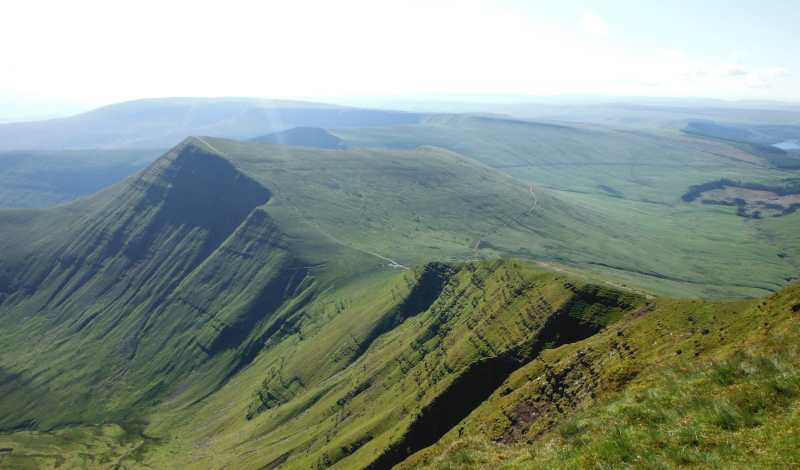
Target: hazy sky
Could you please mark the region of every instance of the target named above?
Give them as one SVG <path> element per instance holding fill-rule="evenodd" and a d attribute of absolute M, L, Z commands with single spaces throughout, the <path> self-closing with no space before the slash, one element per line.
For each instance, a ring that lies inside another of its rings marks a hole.
<path fill-rule="evenodd" d="M 423 93 L 604 94 L 695 96 L 800 100 L 800 2 L 796 0 L 687 0 L 571 1 L 540 0 L 383 0 L 201 1 L 68 1 L 0 0 L 0 92 L 27 93 L 104 103 L 147 97 L 182 96 L 245 96 L 283 98 Z"/>

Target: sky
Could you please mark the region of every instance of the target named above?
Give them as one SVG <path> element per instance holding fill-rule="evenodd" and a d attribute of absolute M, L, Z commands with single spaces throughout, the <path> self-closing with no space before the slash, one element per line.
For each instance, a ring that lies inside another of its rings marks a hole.
<path fill-rule="evenodd" d="M 447 93 L 498 93 L 536 95 L 581 94 L 769 99 L 800 102 L 800 2 L 793 0 L 669 0 L 569 0 L 393 0 L 191 1 L 72 1 L 0 0 L 0 93 L 24 93 L 103 104 L 141 98 L 176 96 L 245 96 L 271 98 L 346 97 Z"/>

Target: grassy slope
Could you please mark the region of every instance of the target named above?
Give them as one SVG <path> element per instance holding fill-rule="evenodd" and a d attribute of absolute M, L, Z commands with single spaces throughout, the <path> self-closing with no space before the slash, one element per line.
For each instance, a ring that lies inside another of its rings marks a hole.
<path fill-rule="evenodd" d="M 434 259 L 454 261 L 510 256 L 570 264 L 583 267 L 623 283 L 677 296 L 716 298 L 734 295 L 750 297 L 778 289 L 797 274 L 789 259 L 778 257 L 782 249 L 761 243 L 739 218 L 729 216 L 730 209 L 715 210 L 679 203 L 668 219 L 662 204 L 639 204 L 619 198 L 580 197 L 580 193 L 566 192 L 558 194 L 535 185 L 533 192 L 518 181 L 461 156 L 424 146 L 416 150 L 388 154 L 364 149 L 342 152 L 307 149 L 286 151 L 287 159 L 279 160 L 280 150 L 269 160 L 238 158 L 243 169 L 302 208 L 302 215 L 336 239 L 410 265 Z M 264 148 L 254 144 L 218 141 L 221 152 L 257 155 Z M 473 250 L 477 237 L 527 212 L 533 202 L 538 201 L 531 214 L 485 238 L 477 252 Z M 458 179 L 436 177 L 431 171 L 460 174 Z M 408 164 L 427 170 L 410 172 L 403 168 Z M 482 224 L 464 223 L 465 213 Z M 751 270 L 741 270 L 741 259 L 746 259 Z M 486 185 L 492 188 L 484 194 L 474 191 Z M 437 199 L 430 199 L 430 191 L 435 191 Z"/>
<path fill-rule="evenodd" d="M 119 181 L 140 170 L 163 154 L 165 150 L 80 150 L 76 151 L 20 151 L 0 153 L 0 208 L 46 207 L 57 205 L 95 193 Z"/>
<path fill-rule="evenodd" d="M 800 285 L 794 285 L 767 298 L 735 303 L 702 303 L 659 298 L 591 339 L 549 351 L 514 374 L 506 384 L 439 444 L 407 461 L 404 467 L 419 466 L 426 468 L 614 468 L 630 466 L 645 468 L 786 468 L 800 465 L 797 430 L 800 399 L 800 361 L 798 315 L 800 308 Z"/>
<path fill-rule="evenodd" d="M 642 286 L 675 296 L 713 299 L 753 297 L 772 291 L 798 278 L 796 256 L 783 245 L 764 244 L 765 237 L 781 238 L 778 233 L 789 233 L 797 224 L 796 218 L 773 221 L 760 230 L 734 215 L 735 209 L 684 204 L 679 198 L 690 185 L 720 177 L 744 181 L 765 182 L 792 176 L 792 172 L 774 170 L 721 156 L 716 152 L 705 152 L 671 144 L 671 136 L 661 133 L 581 126 L 571 126 L 481 117 L 454 116 L 450 119 L 432 119 L 425 126 L 396 126 L 372 129 L 329 129 L 350 147 L 411 148 L 424 144 L 441 146 L 478 160 L 537 186 L 555 190 L 560 199 L 572 201 L 571 207 L 586 207 L 596 217 L 601 214 L 606 246 L 599 247 L 582 237 L 576 239 L 574 247 L 559 247 L 561 261 L 617 278 L 625 283 Z M 616 261 L 604 267 L 575 253 L 614 250 L 614 244 L 622 245 L 614 257 Z M 747 270 L 739 268 L 741 258 L 747 259 Z M 524 251 L 505 254 L 526 257 Z"/>
<path fill-rule="evenodd" d="M 342 138 L 349 148 L 364 147 L 398 149 L 413 149 L 420 145 L 434 145 L 446 148 L 512 174 L 525 181 L 559 190 L 584 192 L 604 196 L 614 196 L 632 200 L 672 204 L 689 185 L 708 180 L 710 174 L 737 180 L 744 176 L 755 181 L 769 180 L 786 173 L 731 160 L 712 153 L 690 149 L 664 142 L 673 134 L 577 124 L 571 125 L 452 114 L 452 117 L 430 117 L 424 126 L 395 126 L 367 129 L 329 129 L 331 133 Z"/>
<path fill-rule="evenodd" d="M 268 289 L 299 282 L 261 264 L 265 261 L 274 266 L 300 267 L 304 264 L 279 248 L 266 253 L 264 261 L 243 254 L 247 249 L 270 241 L 277 245 L 281 235 L 272 233 L 268 217 L 251 210 L 269 200 L 269 192 L 250 180 L 239 178 L 230 163 L 209 155 L 178 149 L 149 167 L 145 172 L 96 196 L 57 209 L 3 212 L 4 218 L 30 217 L 32 223 L 25 232 L 15 225 L 4 223 L 4 239 L 11 250 L 4 250 L 3 317 L 3 368 L 27 373 L 5 396 L 3 426 L 30 419 L 43 429 L 65 421 L 86 422 L 129 419 L 134 402 L 145 407 L 169 388 L 163 371 L 174 370 L 169 379 L 179 384 L 200 364 L 206 364 L 205 378 L 192 392 L 201 395 L 210 391 L 245 353 L 223 348 L 231 330 L 208 328 L 222 324 L 235 330 L 238 316 L 247 318 L 258 297 L 247 289 Z M 40 402 L 17 407 L 33 388 L 41 397 Z M 208 326 L 200 331 L 189 314 L 200 315 Z M 34 345 L 19 344 L 23 337 L 42 338 Z M 203 190 L 199 182 L 214 183 L 212 191 Z"/>
<path fill-rule="evenodd" d="M 11 373 L 26 372 L 5 396 L 3 428 L 31 419 L 42 430 L 68 421 L 90 423 L 139 419 L 130 409 L 144 408 L 172 393 L 181 393 L 189 401 L 205 396 L 237 369 L 251 361 L 269 335 L 271 324 L 280 323 L 334 274 L 345 273 L 338 282 L 346 282 L 349 274 L 377 264 L 371 257 L 327 243 L 314 233 L 283 232 L 273 218 L 269 191 L 236 171 L 230 162 L 191 146 L 178 148 L 136 177 L 95 196 L 54 209 L 29 211 L 3 211 L 2 320 L 3 367 Z M 19 406 L 34 388 L 41 397 L 40 402 Z M 297 238 L 318 251 L 297 249 Z M 20 343 L 20 338 L 43 338 L 35 344 Z"/>
<path fill-rule="evenodd" d="M 104 459 L 133 469 L 140 466 L 200 468 L 255 467 L 281 461 L 291 468 L 358 468 L 377 461 L 376 469 L 404 459 L 406 448 L 417 449 L 434 442 L 450 421 L 456 423 L 512 371 L 531 359 L 543 347 L 584 337 L 645 302 L 643 297 L 566 279 L 563 275 L 531 270 L 508 260 L 471 265 L 428 265 L 386 280 L 363 280 L 337 292 L 321 296 L 266 347 L 260 357 L 207 400 L 191 406 L 174 399 L 162 404 L 145 434 L 159 440 L 149 444 L 144 438 L 116 433 L 117 439 L 102 438 L 101 433 L 113 434 L 115 427 L 73 429 L 76 442 L 58 442 L 62 430 L 43 435 L 38 441 L 28 432 L 5 435 L 0 444 L 16 449 L 9 457 L 27 463 L 38 445 L 57 445 L 57 455 L 74 465 Z M 124 438 L 141 451 L 120 454 Z M 93 442 L 98 447 L 88 451 L 86 443 Z M 574 339 L 561 328 L 573 329 Z"/>
<path fill-rule="evenodd" d="M 800 459 L 792 429 L 796 425 L 798 340 L 797 315 L 800 296 L 797 285 L 765 299 L 728 304 L 644 297 L 606 287 L 588 285 L 563 274 L 542 272 L 508 259 L 469 265 L 433 264 L 385 279 L 364 279 L 319 297 L 258 359 L 205 401 L 189 406 L 177 399 L 163 403 L 143 437 L 111 425 L 56 430 L 45 434 L 18 432 L 0 437 L 0 446 L 15 449 L 4 458 L 24 468 L 59 460 L 68 468 L 94 463 L 131 468 L 222 468 L 235 467 L 332 468 L 385 468 L 433 441 L 452 424 L 456 426 L 438 444 L 404 462 L 403 468 L 427 464 L 434 468 L 559 468 L 585 466 L 639 464 L 647 468 L 669 468 L 690 464 L 724 469 L 735 463 L 757 469 Z"/>

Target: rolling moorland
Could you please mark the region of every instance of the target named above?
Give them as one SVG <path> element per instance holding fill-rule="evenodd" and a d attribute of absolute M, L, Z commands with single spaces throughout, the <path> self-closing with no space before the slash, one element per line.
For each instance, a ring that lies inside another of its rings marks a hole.
<path fill-rule="evenodd" d="M 257 142 L 191 136 L 141 171 L 98 193 L 55 207 L 0 210 L 0 466 L 9 468 L 763 468 L 798 465 L 798 213 L 789 211 L 791 195 L 779 196 L 776 185 L 789 188 L 796 173 L 728 136 L 694 136 L 676 129 L 544 123 L 499 116 L 418 114 L 415 122 L 380 122 L 381 127 L 299 126 L 276 134 L 268 127 L 247 136 Z M 738 182 L 682 199 L 689 189 L 714 181 Z M 790 199 L 761 201 L 766 193 Z"/>

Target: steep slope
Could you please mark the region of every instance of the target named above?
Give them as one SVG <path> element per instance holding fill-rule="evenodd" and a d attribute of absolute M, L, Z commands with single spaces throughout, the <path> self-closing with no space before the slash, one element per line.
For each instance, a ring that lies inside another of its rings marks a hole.
<path fill-rule="evenodd" d="M 2 426 L 28 421 L 46 429 L 58 423 L 118 421 L 139 407 L 161 397 L 194 373 L 202 376 L 192 392 L 200 396 L 213 390 L 228 372 L 248 362 L 247 346 L 253 329 L 268 320 L 285 298 L 294 296 L 307 274 L 303 263 L 282 246 L 282 237 L 265 212 L 254 210 L 271 199 L 270 192 L 234 169 L 230 162 L 192 147 L 178 147 L 133 179 L 91 198 L 56 209 L 26 212 L 2 211 L 4 241 L 2 298 L 2 367 L 23 370 L 34 382 L 21 381 L 4 395 Z M 252 254 L 261 246 L 273 247 L 257 258 Z M 25 400 L 32 389 L 41 398 L 35 402 Z M 23 338 L 39 338 L 37 344 L 25 345 Z M 14 223 L 27 218 L 27 228 Z M 284 275 L 284 268 L 293 269 L 291 277 Z"/>
<path fill-rule="evenodd" d="M 515 373 L 488 400 L 436 446 L 408 460 L 401 468 L 483 468 L 487 466 L 509 468 L 561 468 L 639 466 L 646 468 L 791 468 L 800 464 L 796 432 L 800 402 L 800 359 L 798 319 L 800 312 L 800 284 L 796 284 L 768 297 L 744 302 L 711 303 L 657 298 L 592 338 L 548 351 Z"/>
<path fill-rule="evenodd" d="M 117 439 L 103 439 L 103 427 L 72 430 L 73 441 L 58 444 L 58 429 L 43 438 L 56 441 L 61 457 L 73 465 L 99 460 L 105 454 L 110 465 L 201 468 L 284 466 L 288 468 L 389 468 L 420 448 L 430 445 L 483 401 L 511 373 L 538 355 L 542 349 L 579 340 L 596 332 L 646 301 L 643 297 L 567 279 L 562 275 L 530 270 L 509 259 L 476 264 L 429 264 L 383 281 L 370 280 L 318 298 L 299 309 L 298 314 L 276 328 L 257 358 L 210 397 L 191 405 L 174 398 L 165 401 L 147 419 L 152 422 L 143 435 L 128 437 L 139 452 L 113 450 Z M 3 445 L 13 449 L 12 459 L 35 459 L 30 432 L 17 432 L 0 438 Z"/>
<path fill-rule="evenodd" d="M 237 170 L 227 159 L 189 143 L 181 145 L 134 178 L 87 199 L 49 210 L 1 210 L 2 270 L 0 276 L 2 368 L 18 379 L 4 396 L 2 428 L 25 424 L 42 430 L 65 423 L 128 422 L 148 413 L 150 405 L 179 394 L 184 404 L 203 397 L 252 360 L 270 336 L 330 278 L 344 284 L 354 274 L 386 262 L 325 239 L 325 235 L 281 215 L 281 205 L 266 188 Z M 25 338 L 38 338 L 37 343 L 27 344 Z"/>
<path fill-rule="evenodd" d="M 473 265 L 432 264 L 416 269 L 371 294 L 380 301 L 372 316 L 358 312 L 358 301 L 349 296 L 342 298 L 344 311 L 323 330 L 302 327 L 300 340 L 276 347 L 212 398 L 188 423 L 186 432 L 179 431 L 173 450 L 191 448 L 192 442 L 204 442 L 206 449 L 178 460 L 179 464 L 197 468 L 216 468 L 233 459 L 241 466 L 283 465 L 287 468 L 389 468 L 413 451 L 431 444 L 493 391 L 513 371 L 538 354 L 541 349 L 587 337 L 645 299 L 610 289 L 567 281 L 561 276 L 527 270 L 514 261 L 494 261 Z M 347 332 L 327 354 L 320 355 L 331 334 L 335 336 Z M 224 410 L 225 416 L 207 428 L 198 425 Z M 248 404 L 232 399 L 244 391 L 254 399 Z M 153 462 L 167 456 L 168 446 L 155 452 Z"/>
<path fill-rule="evenodd" d="M 157 148 L 169 148 L 179 143 L 189 135 L 208 135 L 230 138 L 248 138 L 298 126 L 325 127 L 374 126 L 418 123 L 422 114 L 348 108 L 314 103 L 229 97 L 231 98 L 179 98 L 147 99 L 113 104 L 72 117 L 45 121 L 0 124 L 0 150 L 46 149 Z"/>
<path fill-rule="evenodd" d="M 365 279 L 309 302 L 268 340 L 261 355 L 207 399 L 187 406 L 173 399 L 159 406 L 144 434 L 133 438 L 106 428 L 80 428 L 41 435 L 19 432 L 0 436 L 8 462 L 42 462 L 60 455 L 62 464 L 81 466 L 94 462 L 136 468 L 388 468 L 400 462 L 406 469 L 431 462 L 434 468 L 477 468 L 506 464 L 529 468 L 646 463 L 654 465 L 713 462 L 722 467 L 745 461 L 752 468 L 793 461 L 791 433 L 798 396 L 796 389 L 798 286 L 794 286 L 766 299 L 734 303 L 650 299 L 609 287 L 587 284 L 563 274 L 543 272 L 509 259 L 469 264 L 432 263 L 388 279 Z M 751 447 L 775 449 L 777 457 L 763 462 L 744 451 L 727 452 L 722 444 L 738 432 L 743 440 L 771 422 Z M 699 416 L 701 429 L 668 420 L 683 413 Z M 738 350 L 750 350 L 744 360 L 725 361 Z M 753 403 L 753 423 L 738 410 Z M 771 394 L 753 401 L 740 401 L 753 392 Z M 49 454 L 36 453 L 42 439 L 50 446 Z M 771 354 L 777 362 L 760 361 L 757 354 Z M 410 454 L 438 442 L 436 446 L 408 459 Z M 684 447 L 661 453 L 659 445 Z M 697 451 L 684 451 L 696 439 Z"/>

